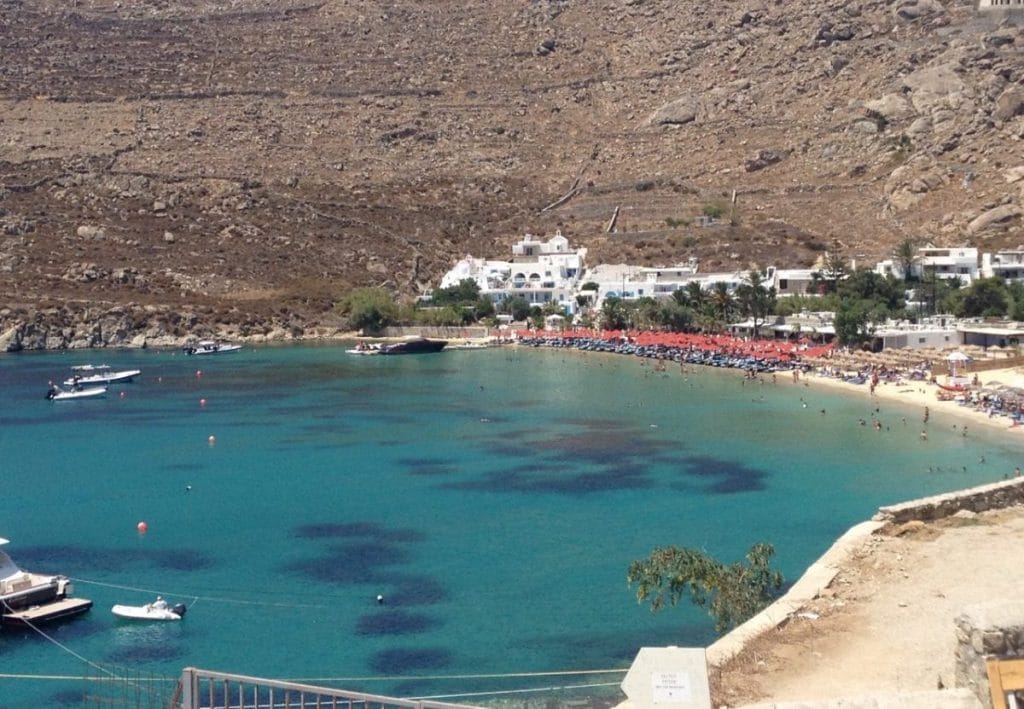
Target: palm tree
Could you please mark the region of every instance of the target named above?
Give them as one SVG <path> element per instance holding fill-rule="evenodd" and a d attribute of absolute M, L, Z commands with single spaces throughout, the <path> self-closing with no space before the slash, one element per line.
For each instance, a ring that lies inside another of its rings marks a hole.
<path fill-rule="evenodd" d="M 899 265 L 903 275 L 903 279 L 906 283 L 917 279 L 912 273 L 913 266 L 918 261 L 917 247 L 917 243 L 914 239 L 907 237 L 900 242 L 895 248 L 892 255 L 894 259 Z"/>
<path fill-rule="evenodd" d="M 711 309 L 718 321 L 724 325 L 728 323 L 736 305 L 734 297 L 729 291 L 727 282 L 717 282 L 713 284 L 709 298 L 709 302 Z"/>

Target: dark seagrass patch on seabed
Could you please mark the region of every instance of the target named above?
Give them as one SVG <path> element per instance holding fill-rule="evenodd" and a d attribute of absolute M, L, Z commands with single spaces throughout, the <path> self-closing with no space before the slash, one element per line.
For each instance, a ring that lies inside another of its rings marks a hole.
<path fill-rule="evenodd" d="M 417 613 L 411 613 L 400 610 L 390 610 L 386 609 L 380 612 L 365 615 L 360 618 L 356 626 L 356 634 L 367 636 L 389 636 L 406 635 L 422 633 L 439 626 L 440 621 L 432 617 Z"/>
<path fill-rule="evenodd" d="M 298 537 L 308 539 L 361 538 L 369 538 L 377 542 L 419 542 L 424 540 L 426 535 L 420 531 L 408 528 L 389 529 L 378 523 L 362 521 L 358 522 L 332 523 L 318 523 L 303 525 L 295 528 L 294 534 Z"/>
<path fill-rule="evenodd" d="M 390 567 L 408 563 L 412 557 L 411 553 L 397 544 L 374 541 L 365 541 L 356 543 L 332 546 L 320 557 L 289 563 L 285 567 L 287 571 L 301 573 L 306 576 L 324 582 L 335 583 L 356 584 L 386 581 L 390 572 L 385 571 Z"/>
<path fill-rule="evenodd" d="M 97 570 L 118 571 L 139 566 L 151 566 L 178 571 L 192 571 L 215 567 L 214 561 L 202 552 L 192 549 L 176 549 L 172 550 L 97 548 L 59 545 L 61 546 L 36 546 L 17 549 L 18 565 L 27 568 L 59 568 L 61 573 L 68 575 L 91 573 Z"/>
<path fill-rule="evenodd" d="M 443 669 L 451 665 L 453 659 L 451 651 L 445 648 L 433 647 L 431 648 L 393 648 L 376 653 L 371 659 L 371 665 L 374 672 L 385 675 L 401 675 L 420 670 L 436 670 Z"/>
<path fill-rule="evenodd" d="M 385 598 L 388 605 L 415 606 L 434 605 L 448 600 L 448 593 L 444 586 L 435 578 L 421 575 L 393 574 L 388 579 L 392 585 L 392 589 Z"/>
<path fill-rule="evenodd" d="M 452 462 L 436 458 L 408 458 L 398 460 L 397 463 L 403 466 L 408 474 L 416 476 L 436 476 L 449 475 L 455 472 L 454 465 Z"/>
<path fill-rule="evenodd" d="M 127 645 L 115 648 L 105 655 L 106 661 L 121 664 L 132 664 L 176 660 L 186 655 L 185 649 L 180 645 L 169 643 L 163 640 Z"/>
<path fill-rule="evenodd" d="M 707 456 L 695 456 L 686 459 L 683 469 L 685 475 L 702 480 L 704 491 L 722 494 L 759 491 L 765 489 L 765 478 L 769 475 L 766 471 L 729 461 Z M 687 487 L 686 483 L 680 482 L 673 487 L 682 488 Z"/>
<path fill-rule="evenodd" d="M 647 431 L 625 428 L 615 421 L 578 419 L 568 422 L 582 429 L 553 435 L 548 430 L 537 436 L 518 436 L 516 444 L 510 444 L 507 437 L 495 442 L 488 451 L 488 456 L 515 460 L 516 464 L 471 480 L 448 483 L 441 486 L 452 489 L 528 493 L 532 492 L 579 495 L 619 490 L 648 488 L 653 485 L 649 472 L 651 465 L 678 464 L 688 459 L 677 455 L 680 443 L 653 438 Z"/>
<path fill-rule="evenodd" d="M 715 635 L 706 627 L 698 623 L 683 623 L 654 629 L 649 628 L 637 629 L 635 637 L 605 633 L 590 633 L 556 632 L 553 627 L 551 632 L 526 638 L 515 644 L 515 648 L 536 652 L 546 655 L 557 655 L 564 652 L 572 653 L 565 666 L 600 668 L 620 667 L 629 668 L 640 646 L 667 646 L 678 643 L 680 637 L 701 646 L 714 641 Z M 644 613 L 651 612 L 642 607 L 637 610 Z M 626 602 L 630 601 L 627 589 Z"/>
<path fill-rule="evenodd" d="M 83 690 L 80 688 L 71 688 L 56 692 L 50 695 L 45 705 L 49 707 L 57 707 L 64 706 L 81 707 L 83 703 Z"/>

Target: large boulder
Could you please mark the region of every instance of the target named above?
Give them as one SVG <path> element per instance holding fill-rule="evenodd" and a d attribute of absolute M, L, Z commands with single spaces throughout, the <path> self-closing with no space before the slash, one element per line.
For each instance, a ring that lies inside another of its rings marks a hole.
<path fill-rule="evenodd" d="M 961 105 L 965 86 L 952 63 L 923 68 L 914 72 L 903 79 L 903 85 L 911 91 L 910 101 L 918 114 L 927 114 L 936 109 L 950 108 L 955 109 Z"/>
<path fill-rule="evenodd" d="M 995 121 L 1007 121 L 1019 115 L 1024 115 L 1024 87 L 1014 85 L 1007 89 L 1000 95 L 996 101 L 992 116 Z"/>
<path fill-rule="evenodd" d="M 893 12 L 896 19 L 906 22 L 911 22 L 944 12 L 944 9 L 940 3 L 935 0 L 914 0 L 916 1 L 901 4 L 896 7 Z"/>
<path fill-rule="evenodd" d="M 913 117 L 915 112 L 909 101 L 903 95 L 895 93 L 889 93 L 877 99 L 864 102 L 864 108 L 874 114 L 880 115 L 888 122 L 900 121 Z"/>
<path fill-rule="evenodd" d="M 683 125 L 695 121 L 700 111 L 701 105 L 699 100 L 690 96 L 686 96 L 677 99 L 658 108 L 649 119 L 650 125 Z"/>
<path fill-rule="evenodd" d="M 991 229 L 1004 228 L 1018 222 L 1022 212 L 1021 208 L 1013 204 L 1005 204 L 989 210 L 972 220 L 968 225 L 969 233 L 974 234 Z"/>

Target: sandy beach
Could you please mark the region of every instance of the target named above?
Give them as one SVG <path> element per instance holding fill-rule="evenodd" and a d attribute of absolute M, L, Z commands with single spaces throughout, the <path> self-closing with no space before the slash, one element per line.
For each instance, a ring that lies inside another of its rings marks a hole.
<path fill-rule="evenodd" d="M 917 523 L 868 536 L 851 554 L 827 589 L 782 625 L 761 635 L 733 660 L 711 672 L 715 706 L 769 708 L 785 702 L 833 700 L 873 694 L 923 691 L 954 687 L 955 618 L 967 605 L 1018 600 L 1024 583 L 1024 567 L 1004 561 L 1018 557 L 1024 542 L 1024 507 L 1016 507 L 973 515 L 967 514 L 925 524 Z M 851 385 L 839 380 L 809 375 L 803 383 L 811 390 L 826 387 L 879 401 L 907 404 L 922 412 L 921 427 L 926 406 L 933 415 L 955 416 L 962 426 L 999 428 L 1012 437 L 1021 436 L 1021 460 L 1024 467 L 1024 430 L 1006 418 L 936 398 L 936 385 L 919 382 L 878 385 L 872 395 L 866 385 Z M 1021 370 L 1012 368 L 979 373 L 982 383 L 1014 381 L 1022 376 Z"/>

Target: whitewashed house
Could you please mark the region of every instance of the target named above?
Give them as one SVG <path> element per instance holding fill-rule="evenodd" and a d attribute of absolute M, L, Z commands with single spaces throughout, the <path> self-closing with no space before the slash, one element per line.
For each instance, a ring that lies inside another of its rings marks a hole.
<path fill-rule="evenodd" d="M 982 253 L 981 276 L 986 278 L 993 277 L 998 277 L 1007 282 L 1024 280 L 1024 247 L 1018 247 L 1014 249 L 1001 250 L 993 253 Z"/>
<path fill-rule="evenodd" d="M 934 273 L 937 278 L 942 279 L 959 278 L 964 286 L 969 285 L 980 276 L 978 248 L 969 247 L 936 247 L 929 244 L 917 249 L 910 267 L 911 276 L 921 280 L 926 274 Z M 902 264 L 893 259 L 887 259 L 877 263 L 874 270 L 881 275 L 903 280 L 905 276 Z"/>
<path fill-rule="evenodd" d="M 787 297 L 797 295 L 808 295 L 808 288 L 814 281 L 813 274 L 818 272 L 814 269 L 778 269 L 774 267 L 770 267 L 766 270 L 765 287 L 774 287 L 778 297 Z"/>
<path fill-rule="evenodd" d="M 482 259 L 468 256 L 458 262 L 441 280 L 441 288 L 454 286 L 467 279 L 471 279 L 479 286 L 481 295 L 498 304 L 512 297 L 523 297 L 529 304 L 542 306 L 549 302 L 557 302 L 569 315 L 576 312 L 575 290 L 584 268 L 586 249 L 572 250 L 568 241 L 559 231 L 550 239 L 544 242 L 529 233 L 512 247 L 512 259 L 507 261 Z"/>
<path fill-rule="evenodd" d="M 963 285 L 968 285 L 979 277 L 979 260 L 978 249 L 972 247 L 944 248 L 928 245 L 917 250 L 916 258 L 911 267 L 911 273 L 921 279 L 926 274 L 934 273 L 938 279 L 950 279 L 959 278 Z"/>

